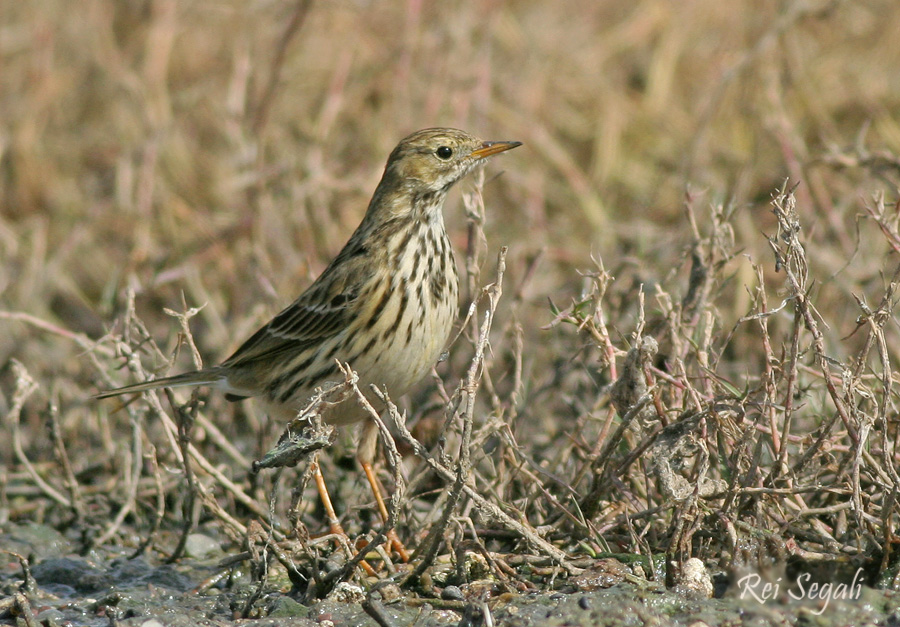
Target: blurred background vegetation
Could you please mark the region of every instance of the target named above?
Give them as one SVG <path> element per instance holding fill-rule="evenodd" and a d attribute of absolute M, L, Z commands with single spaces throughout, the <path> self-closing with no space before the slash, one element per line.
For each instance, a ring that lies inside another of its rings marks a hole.
<path fill-rule="evenodd" d="M 767 200 L 786 177 L 800 182 L 807 229 L 828 248 L 816 259 L 836 273 L 856 251 L 859 207 L 879 189 L 894 190 L 871 169 L 836 172 L 835 154 L 900 150 L 900 6 L 891 1 L 835 2 L 715 2 L 711 0 L 619 2 L 307 2 L 84 2 L 75 10 L 70 3 L 43 0 L 0 7 L 0 182 L 3 309 L 28 312 L 97 338 L 110 323 L 118 291 L 130 281 L 141 287 L 149 315 L 184 290 L 194 304 L 209 301 L 210 351 L 223 356 L 242 334 L 233 317 L 265 316 L 301 291 L 345 241 L 362 214 L 389 151 L 402 136 L 423 126 L 454 125 L 489 138 L 514 138 L 528 145 L 491 168 L 504 174 L 488 185 L 487 235 L 492 247 L 508 243 L 513 259 L 545 253 L 526 295 L 538 324 L 548 296 L 564 298 L 593 253 L 615 268 L 627 258 L 651 281 L 660 279 L 678 258 L 686 186 L 707 199 L 741 208 L 735 222 L 737 247 L 763 252 L 760 235 L 770 224 Z M 0 359 L 38 360 L 59 345 L 17 324 L 0 337 Z M 461 245 L 463 216 L 450 205 L 448 221 Z M 56 354 L 56 368 L 79 367 L 72 355 Z M 291 20 L 301 21 L 289 42 L 283 40 Z"/>

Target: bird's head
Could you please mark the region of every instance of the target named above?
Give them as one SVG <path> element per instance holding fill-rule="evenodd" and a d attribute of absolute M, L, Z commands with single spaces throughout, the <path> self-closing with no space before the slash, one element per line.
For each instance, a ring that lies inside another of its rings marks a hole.
<path fill-rule="evenodd" d="M 522 142 L 508 141 L 484 141 L 460 130 L 448 128 L 432 128 L 415 132 L 402 140 L 390 155 L 385 171 L 385 176 L 401 182 L 411 193 L 420 194 L 446 192 L 449 188 L 487 157 L 519 146 Z"/>

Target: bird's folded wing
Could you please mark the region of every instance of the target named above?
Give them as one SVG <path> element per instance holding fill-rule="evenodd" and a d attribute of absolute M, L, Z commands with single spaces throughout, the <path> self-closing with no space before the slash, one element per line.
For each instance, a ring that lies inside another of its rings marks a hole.
<path fill-rule="evenodd" d="M 283 352 L 297 353 L 317 345 L 346 329 L 352 318 L 354 303 L 358 296 L 358 282 L 350 280 L 334 280 L 326 281 L 324 275 L 294 302 L 283 310 L 239 347 L 232 356 L 223 362 L 224 367 L 239 368 L 252 365 L 256 362 L 273 359 Z"/>
<path fill-rule="evenodd" d="M 221 365 L 234 368 L 239 368 L 261 360 L 275 359 L 282 352 L 297 353 L 322 342 L 346 328 L 350 318 L 349 308 L 357 296 L 352 293 L 340 293 L 323 303 L 310 299 L 299 299 L 286 308 L 246 341 Z"/>

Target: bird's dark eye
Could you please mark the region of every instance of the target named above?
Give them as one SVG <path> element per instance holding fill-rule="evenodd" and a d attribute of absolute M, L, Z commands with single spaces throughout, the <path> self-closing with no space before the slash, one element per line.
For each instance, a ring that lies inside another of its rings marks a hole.
<path fill-rule="evenodd" d="M 448 159 L 453 155 L 453 151 L 450 147 L 446 146 L 440 146 L 436 151 L 436 155 L 440 158 L 444 160 Z"/>

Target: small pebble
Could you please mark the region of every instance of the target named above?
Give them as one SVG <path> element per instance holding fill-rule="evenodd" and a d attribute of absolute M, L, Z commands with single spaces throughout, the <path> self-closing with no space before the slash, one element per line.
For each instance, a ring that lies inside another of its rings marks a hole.
<path fill-rule="evenodd" d="M 675 591 L 689 598 L 698 599 L 705 599 L 712 598 L 714 589 L 711 577 L 702 561 L 697 558 L 690 558 L 684 563 L 680 580 L 676 584 Z"/>
<path fill-rule="evenodd" d="M 400 588 L 395 584 L 388 584 L 379 588 L 379 592 L 384 603 L 391 603 L 397 601 L 402 595 Z"/>
<path fill-rule="evenodd" d="M 464 596 L 460 588 L 454 585 L 449 585 L 444 588 L 441 592 L 441 598 L 444 600 L 460 601 L 464 600 Z"/>
<path fill-rule="evenodd" d="M 212 537 L 199 533 L 193 533 L 188 536 L 185 546 L 185 552 L 187 556 L 199 559 L 205 559 L 222 552 L 219 542 Z"/>
<path fill-rule="evenodd" d="M 591 602 L 589 598 L 585 596 L 579 597 L 578 603 L 579 607 L 583 610 L 589 610 L 591 607 Z"/>
<path fill-rule="evenodd" d="M 343 603 L 361 603 L 365 598 L 365 594 L 363 590 L 360 586 L 346 582 L 341 582 L 327 595 L 327 599 Z"/>

